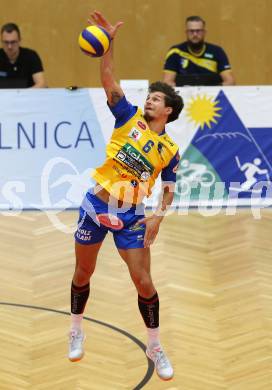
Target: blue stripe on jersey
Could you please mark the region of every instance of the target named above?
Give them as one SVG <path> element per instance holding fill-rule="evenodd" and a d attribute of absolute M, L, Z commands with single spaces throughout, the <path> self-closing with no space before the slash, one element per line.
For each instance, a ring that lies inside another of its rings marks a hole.
<path fill-rule="evenodd" d="M 163 169 L 161 173 L 161 177 L 162 181 L 167 181 L 176 182 L 176 167 L 179 162 L 180 157 L 178 151 L 176 154 L 171 160 L 168 165 Z"/>
<path fill-rule="evenodd" d="M 117 103 L 116 105 L 112 106 L 108 105 L 112 113 L 116 119 L 115 126 L 115 128 L 118 128 L 122 126 L 130 119 L 134 116 L 137 110 L 137 107 L 132 105 L 132 104 L 127 101 L 125 96 L 123 96 Z"/>
<path fill-rule="evenodd" d="M 88 42 L 89 42 L 94 49 L 96 53 L 96 55 L 101 56 L 103 55 L 104 51 L 104 49 L 102 45 L 98 39 L 92 34 L 87 30 L 85 28 L 82 33 L 82 37 Z"/>

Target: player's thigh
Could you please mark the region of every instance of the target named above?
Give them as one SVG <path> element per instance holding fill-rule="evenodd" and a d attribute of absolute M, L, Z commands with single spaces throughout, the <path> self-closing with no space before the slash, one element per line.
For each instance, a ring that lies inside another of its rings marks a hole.
<path fill-rule="evenodd" d="M 92 270 L 94 270 L 96 264 L 97 258 L 97 256 L 103 241 L 93 244 L 86 245 L 78 243 L 79 242 L 75 241 L 75 246 L 76 264 L 76 268 L 79 269 L 79 268 L 88 272 Z"/>
<path fill-rule="evenodd" d="M 126 249 L 122 249 L 118 248 L 118 251 L 123 260 L 125 261 L 128 267 L 131 276 L 145 274 L 150 274 L 150 249 L 148 248 L 140 248 Z"/>

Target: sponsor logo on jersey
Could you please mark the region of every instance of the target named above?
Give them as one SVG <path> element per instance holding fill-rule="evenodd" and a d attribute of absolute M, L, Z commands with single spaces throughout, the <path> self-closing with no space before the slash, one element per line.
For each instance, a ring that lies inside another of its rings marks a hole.
<path fill-rule="evenodd" d="M 159 142 L 158 141 L 158 145 L 157 148 L 159 153 L 161 154 L 163 146 L 163 144 Z"/>
<path fill-rule="evenodd" d="M 96 214 L 96 218 L 99 223 L 106 227 L 111 228 L 114 230 L 120 230 L 122 229 L 124 225 L 122 220 L 118 217 L 115 215 L 107 213 Z"/>
<path fill-rule="evenodd" d="M 144 172 L 142 172 L 141 176 L 141 180 L 146 181 L 149 179 L 150 175 L 150 173 L 146 171 Z"/>
<path fill-rule="evenodd" d="M 121 150 L 120 150 L 117 155 L 117 158 L 121 161 L 125 161 L 126 159 L 126 153 Z"/>
<path fill-rule="evenodd" d="M 144 173 L 143 177 L 146 178 L 149 173 L 149 177 L 153 174 L 154 168 L 151 164 L 138 150 L 128 143 L 122 147 L 122 149 L 118 151 L 114 159 L 121 162 L 124 168 L 130 172 L 139 179 L 143 180 L 141 176 Z"/>
<path fill-rule="evenodd" d="M 127 178 L 127 174 L 123 172 L 120 168 L 115 165 L 113 165 L 112 169 L 113 167 L 113 171 L 114 170 L 123 178 Z"/>
<path fill-rule="evenodd" d="M 174 144 L 172 140 L 167 136 L 164 136 L 163 138 L 172 148 L 174 145 Z"/>
<path fill-rule="evenodd" d="M 137 128 L 132 128 L 129 134 L 129 137 L 135 140 L 139 140 L 141 138 L 142 134 Z"/>
<path fill-rule="evenodd" d="M 141 122 L 143 121 L 138 121 L 137 124 L 142 130 L 146 130 L 146 126 L 145 123 Z"/>
<path fill-rule="evenodd" d="M 214 55 L 210 53 L 206 53 L 205 52 L 204 57 L 209 58 L 214 58 Z"/>
<path fill-rule="evenodd" d="M 142 224 L 143 225 L 137 224 L 133 225 L 129 228 L 129 231 L 138 231 L 146 229 L 144 228 L 146 227 Z"/>
<path fill-rule="evenodd" d="M 80 240 L 83 241 L 87 242 L 85 241 L 90 241 L 92 237 L 91 235 L 91 231 L 85 229 L 81 229 L 79 228 L 76 233 L 76 237 Z"/>
<path fill-rule="evenodd" d="M 189 60 L 185 58 L 182 58 L 181 61 L 181 65 L 183 69 L 187 68 L 189 64 Z"/>
<path fill-rule="evenodd" d="M 137 180 L 131 180 L 131 184 L 134 188 L 137 187 L 138 183 Z"/>

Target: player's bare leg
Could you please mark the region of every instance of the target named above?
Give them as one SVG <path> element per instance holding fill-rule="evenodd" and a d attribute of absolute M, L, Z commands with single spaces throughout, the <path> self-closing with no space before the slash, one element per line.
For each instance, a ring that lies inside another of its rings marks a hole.
<path fill-rule="evenodd" d="M 71 327 L 69 335 L 69 348 L 68 357 L 70 361 L 76 361 L 81 360 L 84 355 L 84 350 L 83 346 L 85 338 L 84 332 L 82 326 L 83 314 L 89 295 L 90 288 L 89 283 L 91 277 L 95 269 L 97 257 L 97 255 L 101 246 L 102 242 L 96 244 L 84 245 L 75 242 L 76 264 L 71 289 Z"/>
<path fill-rule="evenodd" d="M 138 303 L 139 309 L 146 326 L 148 339 L 146 353 L 149 358 L 154 362 L 157 374 L 162 380 L 170 380 L 174 374 L 173 369 L 169 360 L 163 350 L 160 343 L 159 336 L 159 297 L 153 284 L 150 272 L 150 248 L 138 248 L 136 249 L 118 249 L 121 256 L 127 265 L 132 279 L 138 292 Z"/>

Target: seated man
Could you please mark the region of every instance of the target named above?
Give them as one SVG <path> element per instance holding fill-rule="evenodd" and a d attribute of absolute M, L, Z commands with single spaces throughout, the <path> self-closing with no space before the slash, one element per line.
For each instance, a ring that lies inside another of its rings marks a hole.
<path fill-rule="evenodd" d="M 164 76 L 163 81 L 172 86 L 193 85 L 234 85 L 235 83 L 233 74 L 227 56 L 221 47 L 205 42 L 205 21 L 198 16 L 191 16 L 186 19 L 186 31 L 187 41 L 171 47 L 167 54 L 164 69 Z"/>
<path fill-rule="evenodd" d="M 13 23 L 8 23 L 1 27 L 1 39 L 3 48 L 0 51 L 0 88 L 26 88 L 31 87 L 38 88 L 42 88 L 46 87 L 42 63 L 38 54 L 33 50 L 20 47 L 21 36 L 20 31 L 17 25 Z"/>

